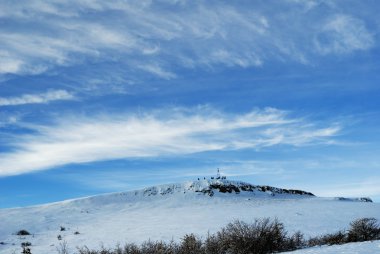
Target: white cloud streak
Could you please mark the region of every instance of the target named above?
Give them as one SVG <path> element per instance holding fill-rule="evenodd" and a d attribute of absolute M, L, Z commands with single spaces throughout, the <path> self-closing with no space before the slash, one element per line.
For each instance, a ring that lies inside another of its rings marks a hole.
<path fill-rule="evenodd" d="M 292 61 L 306 64 L 317 55 L 344 54 L 360 50 L 367 50 L 375 45 L 374 35 L 370 33 L 365 21 L 350 14 L 336 14 L 337 10 L 327 4 L 323 4 L 318 1 L 272 1 L 270 9 L 266 3 L 238 4 L 228 1 L 124 1 L 118 0 L 110 2 L 97 0 L 91 1 L 84 0 L 54 1 L 31 0 L 14 3 L 10 1 L 0 3 L 0 17 L 12 24 L 12 29 L 5 27 L 0 28 L 0 74 L 38 74 L 55 67 L 79 64 L 83 62 L 114 61 L 121 62 L 130 75 L 136 70 L 142 70 L 168 80 L 177 77 L 171 70 L 176 67 L 189 68 L 214 68 L 219 66 L 244 68 L 260 66 L 269 61 Z M 317 7 L 322 4 L 329 12 L 322 8 Z"/>
<path fill-rule="evenodd" d="M 18 124 L 17 123 L 18 121 L 18 117 L 16 116 L 5 116 L 2 114 L 0 114 L 0 128 L 10 125 Z"/>
<path fill-rule="evenodd" d="M 285 145 L 296 146 L 316 144 L 325 144 L 339 133 L 339 128 L 333 126 L 320 128 L 307 123 L 303 120 L 290 118 L 286 112 L 274 109 L 256 110 L 246 114 L 234 115 L 203 108 L 196 110 L 172 110 L 140 115 L 101 116 L 92 118 L 70 117 L 62 118 L 52 126 L 33 126 L 34 130 L 37 134 L 18 137 L 17 141 L 8 145 L 12 147 L 12 152 L 0 154 L 0 176 L 15 175 L 43 169 L 47 169 L 72 163 L 81 163 L 115 159 L 153 157 L 177 155 L 213 151 L 248 149 L 261 149 L 279 145 Z"/>
<path fill-rule="evenodd" d="M 374 40 L 373 36 L 366 28 L 364 22 L 358 19 L 345 15 L 336 15 L 328 20 L 323 27 L 322 31 L 318 35 L 316 39 L 316 44 L 317 50 L 321 53 L 326 55 L 333 53 L 344 54 L 349 53 L 356 50 L 366 50 L 374 46 Z"/>
<path fill-rule="evenodd" d="M 52 90 L 45 93 L 35 94 L 25 94 L 18 97 L 10 97 L 8 98 L 0 97 L 0 106 L 14 106 L 28 104 L 45 104 L 53 101 L 62 100 L 71 100 L 75 99 L 74 95 L 64 90 Z"/>
<path fill-rule="evenodd" d="M 160 67 L 161 66 L 155 65 L 143 65 L 139 66 L 139 68 L 145 71 L 155 75 L 164 79 L 171 79 L 176 77 L 177 76 L 173 73 L 165 70 Z"/>

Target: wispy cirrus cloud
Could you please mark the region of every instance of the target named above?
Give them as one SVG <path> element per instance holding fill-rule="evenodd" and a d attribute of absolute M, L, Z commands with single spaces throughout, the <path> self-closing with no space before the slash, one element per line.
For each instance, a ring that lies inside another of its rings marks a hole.
<path fill-rule="evenodd" d="M 260 66 L 271 61 L 290 61 L 304 64 L 318 56 L 341 54 L 370 49 L 375 45 L 375 36 L 368 29 L 366 20 L 355 16 L 355 11 L 345 7 L 350 3 L 340 2 L 347 14 L 332 4 L 316 1 L 271 1 L 270 9 L 266 3 L 238 4 L 228 1 L 117 1 L 109 2 L 97 0 L 93 1 L 48 1 L 32 0 L 15 3 L 11 2 L 1 2 L 0 18 L 13 25 L 0 28 L 0 57 L 0 74 L 31 74 L 42 73 L 54 67 L 75 65 L 85 62 L 113 61 L 121 63 L 130 77 L 136 70 L 143 70 L 160 78 L 169 79 L 179 75 L 170 70 L 177 67 L 192 68 L 238 67 L 243 68 Z M 150 64 L 142 68 L 148 61 Z"/>
<path fill-rule="evenodd" d="M 349 53 L 356 50 L 365 50 L 370 48 L 374 46 L 374 40 L 373 36 L 366 28 L 365 23 L 361 20 L 350 16 L 344 15 L 337 15 L 328 19 L 323 26 L 321 32 L 317 35 L 315 43 L 318 51 L 323 54 L 329 54 L 333 53 L 342 54 Z"/>
<path fill-rule="evenodd" d="M 162 69 L 163 68 L 157 65 L 151 65 L 147 64 L 149 65 L 140 65 L 139 67 L 140 69 L 145 71 L 162 78 L 165 79 L 171 79 L 176 77 L 177 76 L 173 73 L 169 71 Z"/>
<path fill-rule="evenodd" d="M 281 145 L 295 146 L 325 144 L 329 143 L 333 137 L 339 133 L 340 127 L 334 126 L 327 126 L 319 127 L 300 119 L 290 117 L 287 112 L 271 108 L 253 111 L 245 114 L 232 114 L 203 108 L 195 110 L 184 109 L 152 112 L 141 115 L 128 114 L 120 115 L 84 117 L 74 116 L 61 118 L 51 125 L 47 126 L 32 126 L 35 134 L 31 135 L 19 136 L 17 140 L 8 144 L 12 151 L 0 154 L 0 164 L 5 166 L 0 169 L 0 176 L 15 175 L 43 169 L 47 169 L 73 163 L 81 163 L 115 159 L 154 157 L 189 154 L 210 151 L 217 151 L 247 149 L 261 149 Z"/>
<path fill-rule="evenodd" d="M 0 107 L 3 106 L 14 106 L 28 104 L 43 104 L 59 100 L 72 100 L 76 97 L 73 94 L 65 90 L 51 90 L 44 93 L 34 94 L 26 94 L 16 97 L 0 97 Z"/>
<path fill-rule="evenodd" d="M 2 127 L 14 124 L 16 124 L 18 120 L 18 117 L 16 116 L 7 116 L 4 114 L 0 114 L 0 128 L 2 128 Z"/>

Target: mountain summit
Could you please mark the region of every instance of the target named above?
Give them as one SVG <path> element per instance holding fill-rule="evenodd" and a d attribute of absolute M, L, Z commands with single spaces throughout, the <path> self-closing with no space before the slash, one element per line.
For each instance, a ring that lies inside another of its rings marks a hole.
<path fill-rule="evenodd" d="M 164 195 L 178 193 L 182 192 L 185 193 L 192 192 L 201 193 L 205 194 L 209 196 L 213 196 L 217 193 L 224 193 L 239 194 L 263 196 L 292 196 L 290 195 L 308 196 L 310 197 L 315 195 L 309 192 L 304 191 L 300 190 L 278 188 L 270 186 L 253 185 L 245 182 L 237 181 L 232 181 L 224 179 L 218 179 L 190 181 L 182 184 L 169 184 L 157 186 L 146 188 L 142 190 L 143 194 L 148 196 L 155 195 Z M 139 194 L 139 191 L 135 191 L 136 195 Z"/>

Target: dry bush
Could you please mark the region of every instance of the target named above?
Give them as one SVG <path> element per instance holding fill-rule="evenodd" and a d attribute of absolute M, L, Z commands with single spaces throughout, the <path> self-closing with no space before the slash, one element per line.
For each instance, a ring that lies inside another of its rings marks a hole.
<path fill-rule="evenodd" d="M 197 254 L 204 253 L 204 250 L 202 240 L 198 237 L 193 234 L 188 234 L 183 237 L 179 247 L 179 254 Z"/>
<path fill-rule="evenodd" d="M 64 242 L 60 242 L 59 245 L 56 249 L 58 254 L 69 254 L 68 247 L 68 245 L 66 241 L 62 241 Z"/>
<path fill-rule="evenodd" d="M 204 240 L 193 234 L 189 234 L 184 236 L 179 243 L 172 241 L 168 243 L 160 241 L 147 241 L 140 245 L 131 243 L 127 244 L 122 248 L 118 245 L 114 250 L 102 248 L 100 251 L 90 250 L 86 247 L 78 248 L 79 254 L 233 254 L 258 254 L 275 253 L 293 250 L 320 245 L 330 245 L 341 244 L 353 241 L 360 241 L 380 239 L 380 228 L 376 219 L 370 218 L 365 218 L 357 220 L 351 223 L 351 227 L 348 232 L 342 231 L 317 237 L 311 238 L 307 241 L 304 240 L 303 234 L 299 231 L 289 236 L 285 230 L 284 225 L 277 220 L 270 220 L 269 218 L 257 220 L 250 224 L 237 220 L 229 224 L 214 234 L 209 234 Z"/>
<path fill-rule="evenodd" d="M 272 221 L 268 218 L 257 220 L 253 224 L 248 224 L 241 221 L 236 221 L 227 225 L 227 226 L 217 233 L 218 239 L 223 251 L 229 253 L 243 254 L 250 253 L 254 253 L 258 254 L 278 252 L 292 249 L 291 245 L 292 239 L 288 237 L 283 224 L 276 219 Z"/>
<path fill-rule="evenodd" d="M 367 241 L 380 239 L 380 227 L 377 220 L 374 218 L 362 218 L 354 221 L 350 224 L 350 228 L 348 232 L 348 241 L 351 242 Z"/>
<path fill-rule="evenodd" d="M 347 234 L 343 231 L 338 231 L 338 232 L 321 236 L 310 238 L 308 241 L 308 247 L 318 246 L 323 245 L 334 245 L 347 243 Z"/>

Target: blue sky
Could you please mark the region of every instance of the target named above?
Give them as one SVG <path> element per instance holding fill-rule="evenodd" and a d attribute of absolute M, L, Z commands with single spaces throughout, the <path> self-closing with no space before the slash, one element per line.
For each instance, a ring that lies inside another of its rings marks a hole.
<path fill-rule="evenodd" d="M 287 0 L 281 1 L 194 1 L 176 0 L 138 1 L 58 0 L 48 1 L 31 0 L 17 2 L 1 1 L 0 9 L 0 207 L 24 206 L 107 192 L 130 190 L 156 184 L 189 180 L 214 175 L 217 167 L 230 178 L 255 183 L 308 190 L 320 196 L 368 196 L 380 201 L 380 93 L 379 2 L 374 0 L 358 1 Z"/>

